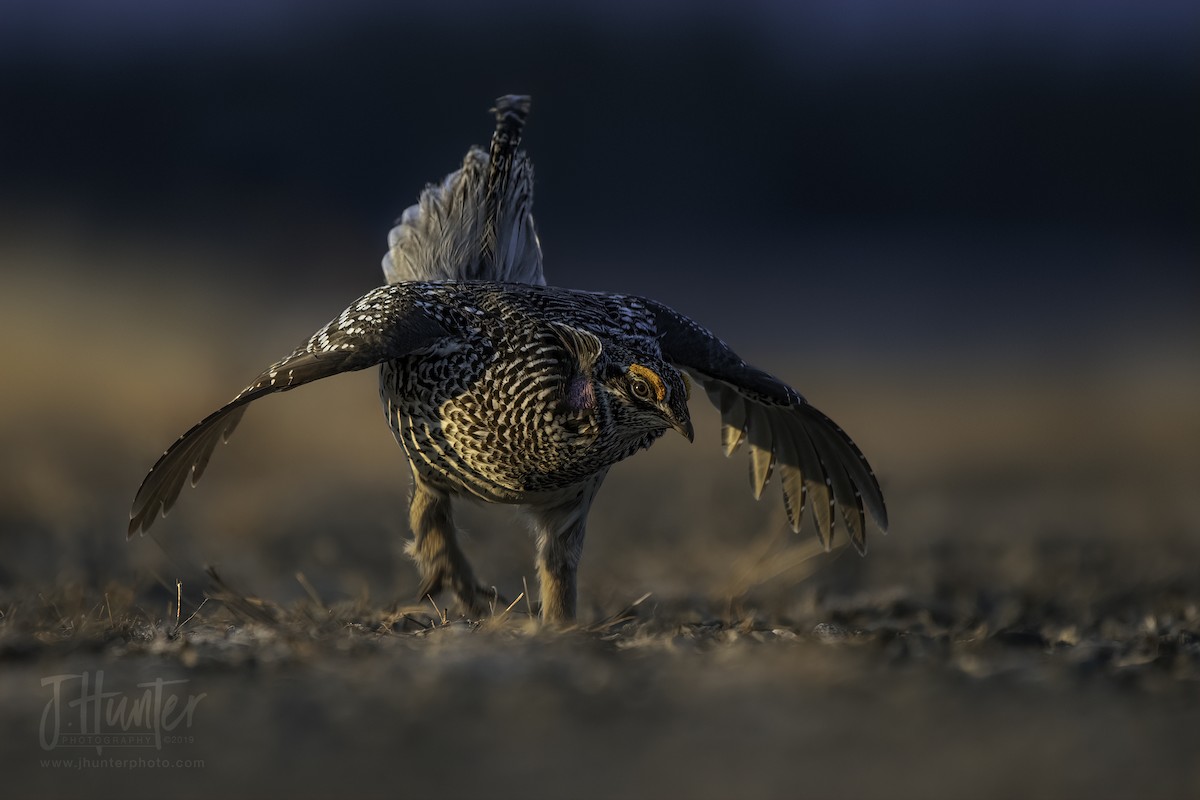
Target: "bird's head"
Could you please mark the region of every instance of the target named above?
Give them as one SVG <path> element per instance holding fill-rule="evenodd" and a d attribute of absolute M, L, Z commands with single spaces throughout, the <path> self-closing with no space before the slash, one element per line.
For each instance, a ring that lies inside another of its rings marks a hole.
<path fill-rule="evenodd" d="M 614 417 L 620 425 L 629 429 L 650 432 L 662 432 L 668 428 L 676 430 L 692 442 L 694 435 L 688 404 L 690 385 L 685 375 L 673 366 L 653 356 L 618 351 L 611 354 L 602 376 L 602 382 L 609 396 Z"/>
<path fill-rule="evenodd" d="M 564 386 L 567 408 L 582 412 L 604 405 L 623 438 L 643 439 L 647 433 L 658 435 L 670 427 L 692 441 L 694 434 L 688 407 L 690 385 L 685 375 L 673 366 L 654 355 L 637 351 L 612 341 L 603 342 L 591 332 L 555 323 L 550 328 L 571 358 L 573 375 Z"/>

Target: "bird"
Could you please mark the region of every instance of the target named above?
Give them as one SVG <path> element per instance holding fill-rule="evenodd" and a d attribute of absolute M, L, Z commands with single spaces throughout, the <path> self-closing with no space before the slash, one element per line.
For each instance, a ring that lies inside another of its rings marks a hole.
<path fill-rule="evenodd" d="M 205 470 L 217 444 L 228 439 L 252 401 L 349 371 L 379 367 L 381 400 L 390 429 L 409 460 L 414 485 L 408 513 L 413 538 L 405 545 L 421 575 L 418 598 L 449 591 L 463 616 L 483 616 L 496 598 L 495 590 L 480 584 L 457 542 L 452 502 L 464 498 L 521 506 L 532 523 L 542 620 L 566 626 L 577 617 L 577 576 L 590 508 L 611 466 L 649 447 L 669 430 L 694 440 L 689 401 L 694 382 L 721 413 L 721 444 L 727 457 L 744 444 L 749 452 L 751 490 L 757 499 L 777 474 L 790 527 L 798 533 L 809 507 L 818 537 L 828 552 L 837 526 L 865 556 L 867 512 L 882 533 L 889 522 L 880 483 L 863 453 L 842 429 L 785 382 L 747 363 L 710 330 L 666 305 L 645 297 L 548 286 L 544 280 L 541 248 L 532 215 L 532 163 L 518 148 L 530 104 L 527 96 L 500 97 L 495 107 L 496 127 L 488 153 L 472 147 L 458 170 L 426 189 L 390 232 L 382 269 L 389 282 L 360 297 L 291 353 L 271 365 L 228 403 L 188 430 L 162 455 L 141 484 L 130 511 L 129 536 L 145 531 L 172 508 L 189 476 L 193 487 Z"/>

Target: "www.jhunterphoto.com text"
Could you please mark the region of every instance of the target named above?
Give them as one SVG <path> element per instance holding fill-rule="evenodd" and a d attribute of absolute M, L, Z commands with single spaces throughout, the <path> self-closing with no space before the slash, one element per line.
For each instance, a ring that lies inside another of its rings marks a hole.
<path fill-rule="evenodd" d="M 122 769 L 127 770 L 150 769 L 172 769 L 176 768 L 191 769 L 206 767 L 204 759 L 119 758 L 113 757 L 90 758 L 83 756 L 64 759 L 41 759 L 42 768 L 83 770 L 86 769 Z"/>

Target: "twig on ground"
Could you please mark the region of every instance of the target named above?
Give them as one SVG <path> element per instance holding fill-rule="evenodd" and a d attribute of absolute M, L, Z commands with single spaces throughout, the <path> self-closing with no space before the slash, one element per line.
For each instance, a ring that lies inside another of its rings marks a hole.
<path fill-rule="evenodd" d="M 522 577 L 523 589 L 524 589 L 523 594 L 526 599 L 527 609 L 530 619 L 534 619 L 535 615 L 533 611 L 526 579 L 523 575 Z"/>
<path fill-rule="evenodd" d="M 328 610 L 315 588 L 307 578 L 300 570 L 295 573 L 295 578 L 305 591 L 314 604 L 323 610 Z"/>

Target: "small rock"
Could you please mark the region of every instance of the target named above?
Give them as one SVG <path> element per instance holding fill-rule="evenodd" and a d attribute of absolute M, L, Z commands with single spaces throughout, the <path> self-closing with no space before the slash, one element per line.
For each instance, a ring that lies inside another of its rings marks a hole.
<path fill-rule="evenodd" d="M 813 635 L 822 641 L 828 642 L 843 641 L 850 637 L 851 633 L 847 629 L 832 623 L 822 622 L 813 627 Z"/>

